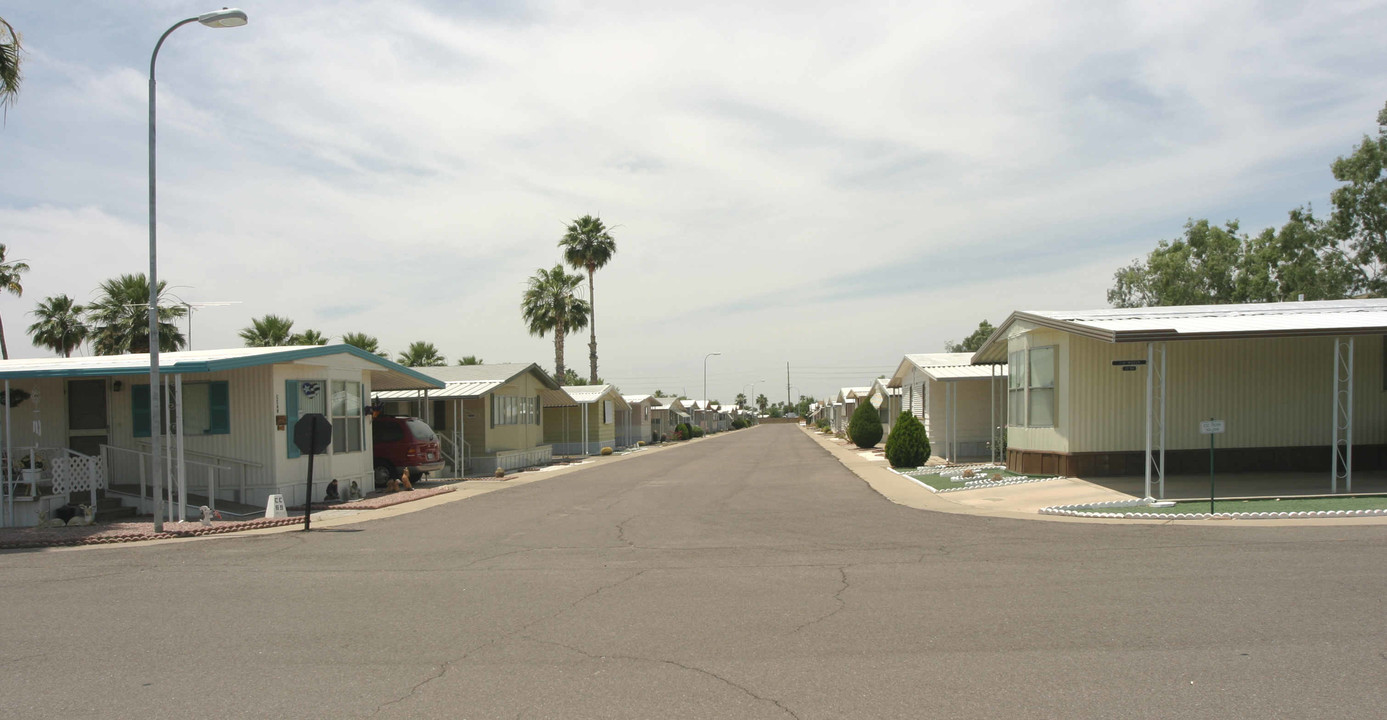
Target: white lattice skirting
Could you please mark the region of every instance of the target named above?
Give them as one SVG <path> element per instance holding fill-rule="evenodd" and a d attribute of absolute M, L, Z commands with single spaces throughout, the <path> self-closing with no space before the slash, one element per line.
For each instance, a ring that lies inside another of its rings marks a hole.
<path fill-rule="evenodd" d="M 54 460 L 52 465 L 53 485 L 53 493 L 58 494 L 103 489 L 107 486 L 105 460 L 100 457 L 68 457 Z"/>

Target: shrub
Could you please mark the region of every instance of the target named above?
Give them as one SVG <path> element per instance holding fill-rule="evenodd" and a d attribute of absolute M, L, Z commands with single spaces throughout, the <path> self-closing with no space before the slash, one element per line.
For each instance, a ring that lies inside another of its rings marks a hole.
<path fill-rule="evenodd" d="M 694 426 L 691 428 L 692 432 L 692 437 L 696 438 L 701 437 L 705 435 L 704 429 L 700 426 Z"/>
<path fill-rule="evenodd" d="M 676 428 L 675 433 L 676 435 L 675 440 L 682 440 L 690 438 L 692 435 L 690 427 L 688 423 L 679 423 Z"/>
<path fill-rule="evenodd" d="M 666 434 L 661 434 L 659 438 L 659 442 L 663 443 L 668 441 L 668 435 Z"/>
<path fill-rule="evenodd" d="M 642 447 L 646 445 L 646 442 L 643 440 L 639 441 L 638 441 L 637 445 L 638 447 Z"/>
<path fill-rule="evenodd" d="M 931 448 L 923 424 L 908 411 L 902 413 L 895 424 L 885 446 L 885 453 L 888 461 L 892 467 L 921 467 L 931 456 Z"/>
<path fill-rule="evenodd" d="M 505 469 L 502 467 L 497 467 L 494 473 L 494 477 L 499 478 L 505 478 Z"/>
<path fill-rule="evenodd" d="M 883 430 L 878 411 L 870 402 L 862 401 L 854 411 L 850 419 L 848 430 L 848 435 L 852 442 L 862 449 L 874 447 L 882 440 Z"/>
<path fill-rule="evenodd" d="M 608 447 L 601 448 L 600 454 L 604 456 L 608 456 L 613 454 L 613 448 Z"/>

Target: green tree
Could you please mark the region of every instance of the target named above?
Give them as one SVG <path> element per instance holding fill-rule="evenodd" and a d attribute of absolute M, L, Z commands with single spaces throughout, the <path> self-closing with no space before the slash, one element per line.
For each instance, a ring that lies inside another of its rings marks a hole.
<path fill-rule="evenodd" d="M 945 351 L 951 353 L 960 353 L 965 352 L 976 353 L 995 329 L 985 318 L 979 324 L 977 329 L 960 343 L 954 343 L 950 341 L 945 341 Z"/>
<path fill-rule="evenodd" d="M 1269 229 L 1253 238 L 1241 233 L 1235 220 L 1218 227 L 1206 220 L 1188 221 L 1182 239 L 1163 241 L 1143 260 L 1138 260 L 1114 273 L 1114 285 L 1107 293 L 1109 303 L 1116 307 L 1134 307 L 1287 301 L 1304 294 L 1307 299 L 1335 299 L 1354 295 L 1360 286 L 1362 277 L 1335 239 L 1308 209 L 1295 209 L 1282 230 Z"/>
<path fill-rule="evenodd" d="M 388 358 L 389 354 L 379 348 L 379 342 L 377 338 L 368 334 L 359 332 L 349 332 L 342 335 L 342 343 L 353 346 L 383 358 Z"/>
<path fill-rule="evenodd" d="M 555 346 L 555 378 L 564 383 L 567 376 L 564 360 L 564 343 L 566 335 L 587 326 L 590 309 L 589 304 L 576 296 L 575 292 L 582 282 L 581 275 L 566 273 L 561 265 L 555 265 L 552 270 L 538 269 L 534 275 L 528 279 L 527 287 L 522 297 L 521 312 L 531 335 L 542 337 L 547 333 L 552 333 Z"/>
<path fill-rule="evenodd" d="M 84 321 L 85 308 L 63 293 L 57 296 L 45 298 L 30 314 L 37 318 L 36 322 L 29 326 L 28 331 L 33 343 L 37 346 L 48 348 L 67 358 L 88 338 L 89 330 Z"/>
<path fill-rule="evenodd" d="M 739 408 L 745 407 L 747 403 L 747 396 L 743 393 L 739 392 L 736 396 L 735 401 L 736 406 Z"/>
<path fill-rule="evenodd" d="M 802 418 L 809 417 L 811 404 L 815 402 L 815 398 L 811 396 L 807 396 L 801 395 L 795 406 L 795 410 L 798 416 Z"/>
<path fill-rule="evenodd" d="M 901 413 L 893 425 L 891 433 L 886 442 L 885 451 L 888 462 L 892 467 L 911 468 L 923 466 L 931 455 L 931 447 L 923 424 L 908 411 Z"/>
<path fill-rule="evenodd" d="M 590 383 L 598 384 L 598 360 L 595 330 L 595 294 L 593 279 L 595 271 L 605 266 L 616 253 L 616 243 L 601 220 L 586 214 L 568 226 L 565 234 L 558 244 L 564 251 L 564 259 L 573 269 L 586 269 L 589 283 L 590 351 Z"/>
<path fill-rule="evenodd" d="M 760 411 L 764 413 L 767 409 L 769 402 L 767 397 L 763 394 L 758 394 L 755 402 Z"/>
<path fill-rule="evenodd" d="M 423 341 L 414 341 L 408 346 L 407 350 L 399 355 L 397 362 L 408 367 L 434 367 L 446 365 L 446 359 L 432 343 Z"/>
<path fill-rule="evenodd" d="M 150 349 L 148 321 L 149 283 L 144 273 L 122 275 L 106 280 L 98 286 L 96 300 L 87 307 L 87 320 L 93 352 L 98 355 L 112 355 L 128 353 L 148 353 Z M 164 305 L 161 300 L 167 292 L 166 282 L 160 281 L 157 288 L 159 348 L 161 352 L 172 352 L 185 347 L 186 339 L 174 321 L 186 314 L 184 305 Z"/>
<path fill-rule="evenodd" d="M 0 17 L 0 111 L 7 113 L 8 109 L 16 100 L 21 83 L 20 56 L 22 52 L 21 37 L 7 21 Z"/>
<path fill-rule="evenodd" d="M 1387 104 L 1377 116 L 1378 130 L 1376 138 L 1366 135 L 1351 155 L 1338 157 L 1331 166 L 1334 179 L 1346 184 L 1331 192 L 1331 202 L 1335 208 L 1329 221 L 1336 236 L 1349 244 L 1355 254 L 1355 259 L 1365 272 L 1367 289 L 1376 297 L 1387 295 L 1387 276 L 1383 275 L 1387 262 Z"/>
<path fill-rule="evenodd" d="M 260 318 L 253 318 L 251 326 L 242 329 L 239 333 L 239 337 L 243 340 L 246 347 L 269 347 L 284 346 L 296 344 L 292 329 L 294 322 L 290 319 L 272 314 L 268 314 Z"/>
<path fill-rule="evenodd" d="M 576 386 L 597 385 L 605 384 L 605 381 L 599 377 L 595 383 L 588 378 L 583 377 L 579 375 L 571 368 L 566 368 L 564 376 L 560 380 L 562 385 Z"/>
<path fill-rule="evenodd" d="M 660 389 L 656 389 L 652 397 L 659 398 L 663 398 L 667 395 Z"/>
<path fill-rule="evenodd" d="M 467 355 L 456 361 L 457 365 L 462 366 L 480 365 L 485 364 L 483 360 L 474 355 Z"/>
<path fill-rule="evenodd" d="M 296 333 L 289 338 L 288 344 L 297 346 L 310 345 L 322 346 L 327 344 L 329 339 L 318 331 L 313 329 L 307 329 L 300 333 Z"/>
<path fill-rule="evenodd" d="M 0 294 L 7 293 L 20 297 L 23 292 L 22 275 L 30 269 L 26 262 L 17 260 L 9 262 L 6 258 L 6 246 L 0 242 Z M 0 322 L 0 358 L 8 359 L 8 353 L 3 326 L 3 322 Z"/>
<path fill-rule="evenodd" d="M 873 447 L 881 441 L 883 434 L 883 428 L 877 408 L 867 401 L 863 400 L 857 406 L 849 420 L 848 431 L 848 438 L 860 448 L 864 449 Z"/>

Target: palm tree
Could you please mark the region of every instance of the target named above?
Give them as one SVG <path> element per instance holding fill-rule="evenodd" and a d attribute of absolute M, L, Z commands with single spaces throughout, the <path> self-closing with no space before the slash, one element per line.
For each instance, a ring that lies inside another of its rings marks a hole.
<path fill-rule="evenodd" d="M 756 401 L 756 403 L 763 414 L 766 410 L 769 402 L 764 394 L 758 394 Z"/>
<path fill-rule="evenodd" d="M 328 344 L 328 338 L 322 335 L 319 331 L 313 329 L 309 329 L 300 333 L 296 333 L 289 338 L 289 345 L 314 345 L 321 346 Z"/>
<path fill-rule="evenodd" d="M 148 322 L 149 283 L 144 273 L 126 274 L 105 281 L 97 288 L 97 300 L 87 307 L 87 320 L 93 352 L 98 355 L 113 355 L 127 353 L 148 353 L 150 345 Z M 186 339 L 174 321 L 187 313 L 183 305 L 164 306 L 161 302 L 158 307 L 158 321 L 159 345 L 161 352 L 173 352 L 186 346 Z M 160 281 L 158 285 L 158 298 L 162 299 L 166 291 L 166 282 Z"/>
<path fill-rule="evenodd" d="M 558 244 L 564 251 L 565 261 L 574 269 L 586 268 L 588 274 L 589 292 L 589 313 L 593 316 L 589 325 L 590 333 L 590 382 L 596 384 L 598 379 L 597 344 L 595 333 L 595 298 L 593 280 L 595 270 L 605 266 L 616 252 L 615 242 L 600 219 L 586 214 L 568 226 L 565 234 Z"/>
<path fill-rule="evenodd" d="M 252 326 L 244 328 L 238 334 L 243 340 L 246 347 L 269 347 L 282 346 L 294 344 L 292 331 L 293 321 L 287 318 L 267 313 L 263 318 L 252 318 Z"/>
<path fill-rule="evenodd" d="M 16 99 L 21 84 L 20 55 L 22 49 L 20 36 L 8 22 L 0 17 L 0 109 L 6 112 Z"/>
<path fill-rule="evenodd" d="M 399 355 L 397 362 L 408 367 L 434 367 L 446 365 L 446 358 L 441 355 L 433 343 L 422 341 L 411 342 L 407 350 Z"/>
<path fill-rule="evenodd" d="M 462 366 L 483 365 L 484 361 L 476 356 L 472 355 L 468 355 L 456 361 L 457 365 Z"/>
<path fill-rule="evenodd" d="M 39 320 L 28 327 L 28 332 L 35 345 L 49 348 L 64 357 L 71 357 L 72 352 L 86 340 L 89 330 L 83 320 L 84 307 L 76 304 L 73 299 L 63 294 L 46 298 L 30 313 Z"/>
<path fill-rule="evenodd" d="M 740 408 L 745 406 L 747 402 L 746 394 L 739 392 L 736 397 L 735 402 L 736 406 Z"/>
<path fill-rule="evenodd" d="M 30 269 L 26 262 L 18 261 L 6 262 L 6 246 L 0 242 L 0 294 L 7 292 L 20 297 L 23 291 L 21 276 Z M 8 360 L 8 353 L 3 330 L 3 323 L 0 321 L 0 358 Z M 0 91 L 1 96 L 4 91 Z"/>
<path fill-rule="evenodd" d="M 531 335 L 542 337 L 549 332 L 553 333 L 555 348 L 555 378 L 562 382 L 565 377 L 564 350 L 564 340 L 567 334 L 581 329 L 587 325 L 591 305 L 573 294 L 582 283 L 582 275 L 566 273 L 561 265 L 555 265 L 552 270 L 539 269 L 528 281 L 527 288 L 522 297 L 521 312 Z"/>
<path fill-rule="evenodd" d="M 342 335 L 342 343 L 353 346 L 383 358 L 389 358 L 388 353 L 379 349 L 379 342 L 377 338 L 366 333 L 354 332 L 350 332 Z"/>

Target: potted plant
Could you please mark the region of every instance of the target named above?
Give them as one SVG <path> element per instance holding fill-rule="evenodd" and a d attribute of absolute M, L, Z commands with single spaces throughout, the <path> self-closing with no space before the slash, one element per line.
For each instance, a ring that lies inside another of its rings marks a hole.
<path fill-rule="evenodd" d="M 22 481 L 26 483 L 36 483 L 40 480 L 42 472 L 45 467 L 44 460 L 36 455 L 25 454 L 19 458 L 19 464 L 21 471 Z"/>

